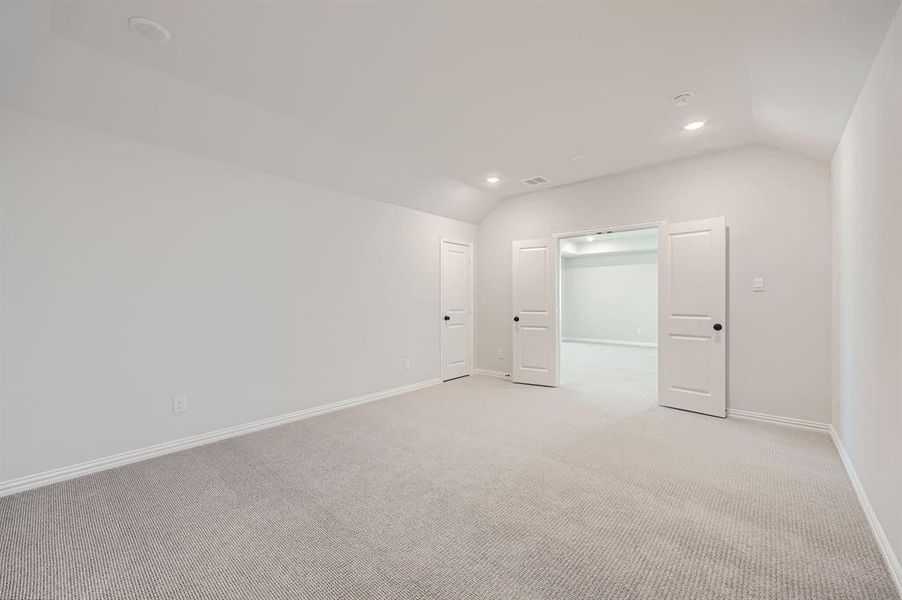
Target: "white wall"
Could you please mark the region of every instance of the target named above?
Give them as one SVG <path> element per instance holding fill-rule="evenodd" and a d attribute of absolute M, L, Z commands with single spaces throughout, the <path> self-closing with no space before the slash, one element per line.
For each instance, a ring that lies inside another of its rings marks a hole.
<path fill-rule="evenodd" d="M 511 240 L 541 238 L 556 233 L 661 220 L 680 221 L 723 215 L 729 228 L 728 353 L 728 404 L 730 408 L 825 422 L 830 420 L 831 218 L 828 165 L 799 156 L 759 146 L 750 146 L 526 195 L 503 202 L 480 224 L 478 248 L 478 367 L 509 372 L 511 367 Z M 757 275 L 767 276 L 767 292 L 752 293 L 750 280 Z M 505 359 L 497 359 L 498 349 L 504 350 Z"/>
<path fill-rule="evenodd" d="M 644 252 L 614 253 L 563 257 L 561 276 L 561 308 L 562 336 L 566 339 L 580 339 L 607 340 L 655 344 L 657 340 L 657 252 Z"/>
<path fill-rule="evenodd" d="M 902 556 L 902 12 L 897 14 L 846 128 L 832 162 L 835 231 L 836 387 L 834 425 L 897 558 Z M 902 579 L 902 570 L 896 562 L 897 574 Z"/>
<path fill-rule="evenodd" d="M 117 137 L 4 111 L 0 123 L 2 179 L 2 247 L 0 251 L 2 458 L 0 481 L 439 376 L 439 236 L 474 239 L 475 226 L 375 201 L 336 192 Z M 189 412 L 174 416 L 171 398 L 189 395 Z M 409 372 L 401 368 L 404 356 L 412 360 Z"/>

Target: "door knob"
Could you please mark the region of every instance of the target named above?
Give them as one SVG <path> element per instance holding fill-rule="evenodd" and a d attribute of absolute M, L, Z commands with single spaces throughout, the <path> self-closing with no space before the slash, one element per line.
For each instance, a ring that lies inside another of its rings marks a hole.
<path fill-rule="evenodd" d="M 718 323 L 716 323 L 713 325 L 713 329 L 716 331 L 721 331 L 723 327 L 722 324 Z"/>
<path fill-rule="evenodd" d="M 514 322 L 519 322 L 520 319 L 519 316 L 516 316 L 513 318 Z"/>
<path fill-rule="evenodd" d="M 448 321 L 450 320 L 450 316 L 446 315 L 444 317 L 444 321 Z"/>

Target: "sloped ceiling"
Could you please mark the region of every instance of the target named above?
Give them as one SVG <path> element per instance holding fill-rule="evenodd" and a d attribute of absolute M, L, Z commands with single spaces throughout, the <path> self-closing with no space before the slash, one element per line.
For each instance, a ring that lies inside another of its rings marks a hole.
<path fill-rule="evenodd" d="M 899 2 L 858 0 L 847 2 L 444 2 L 440 3 L 236 2 L 3 2 L 2 103 L 6 106 L 292 178 L 470 222 L 479 222 L 500 199 L 531 191 L 518 180 L 541 174 L 559 185 L 748 143 L 765 143 L 821 159 L 829 159 Z M 173 38 L 164 44 L 148 41 L 127 28 L 129 16 L 150 17 L 170 29 Z M 673 106 L 671 96 L 691 89 L 694 98 L 686 108 Z M 709 125 L 696 132 L 683 131 L 683 123 L 704 119 Z M 502 178 L 495 186 L 484 182 L 489 174 Z"/>

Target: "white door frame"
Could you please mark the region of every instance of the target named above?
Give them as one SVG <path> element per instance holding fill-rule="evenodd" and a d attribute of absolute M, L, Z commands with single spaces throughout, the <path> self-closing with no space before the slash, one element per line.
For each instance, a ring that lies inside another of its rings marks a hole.
<path fill-rule="evenodd" d="M 438 319 L 440 331 L 439 339 L 440 353 L 440 379 L 444 380 L 444 369 L 445 365 L 444 354 L 444 344 L 443 340 L 445 329 L 443 318 L 444 314 L 443 276 L 444 270 L 444 257 L 443 246 L 446 242 L 469 247 L 470 253 L 467 276 L 469 291 L 470 317 L 467 328 L 467 334 L 469 342 L 468 349 L 467 374 L 471 376 L 474 372 L 475 342 L 475 279 L 474 275 L 475 253 L 475 242 L 441 235 L 439 242 L 440 265 L 439 276 L 439 312 Z"/>
<path fill-rule="evenodd" d="M 555 387 L 560 385 L 560 351 L 562 340 L 561 303 L 561 290 L 562 286 L 561 275 L 562 271 L 560 246 L 561 240 L 588 235 L 602 235 L 606 233 L 629 231 L 644 229 L 657 229 L 668 222 L 665 220 L 624 225 L 600 227 L 571 232 L 556 233 L 551 236 L 555 240 L 554 247 L 554 260 L 556 269 L 555 282 L 555 293 L 557 309 L 556 320 L 557 326 L 555 347 L 556 351 L 556 376 Z M 658 339 L 660 339 L 661 332 L 660 317 L 660 307 L 658 307 Z"/>

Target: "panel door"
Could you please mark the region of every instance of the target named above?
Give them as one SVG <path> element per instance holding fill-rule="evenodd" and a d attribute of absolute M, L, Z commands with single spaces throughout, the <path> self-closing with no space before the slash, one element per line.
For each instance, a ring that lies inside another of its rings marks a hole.
<path fill-rule="evenodd" d="M 726 233 L 723 217 L 690 222 L 665 224 L 660 227 L 659 288 L 660 333 L 659 338 L 659 405 L 722 417 L 726 416 Z"/>
<path fill-rule="evenodd" d="M 471 374 L 472 354 L 472 248 L 469 244 L 446 240 L 441 240 L 441 305 L 442 333 L 441 337 L 442 351 L 442 380 L 448 380 Z"/>
<path fill-rule="evenodd" d="M 513 361 L 512 378 L 513 382 L 553 386 L 557 384 L 556 287 L 555 248 L 553 239 L 513 241 L 513 313 L 512 318 L 513 340 Z"/>

